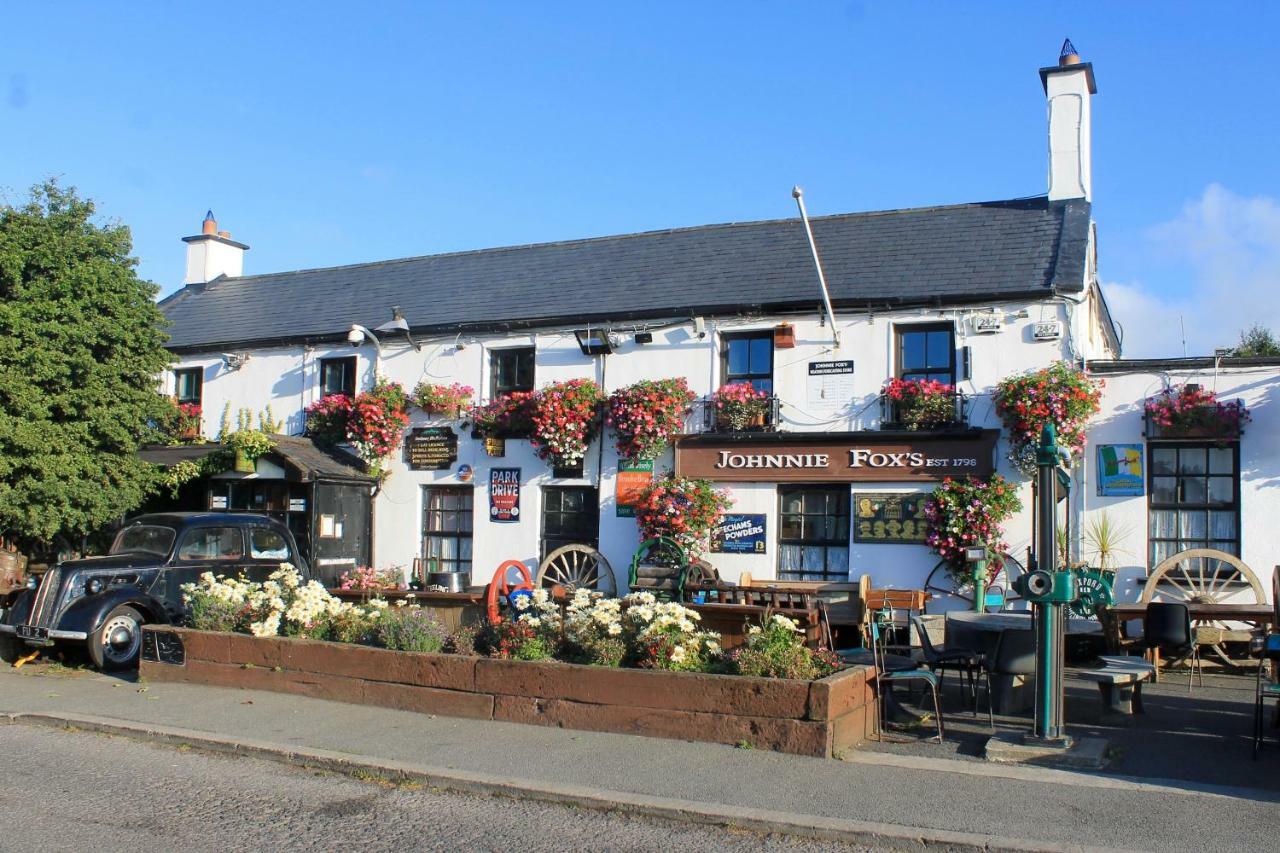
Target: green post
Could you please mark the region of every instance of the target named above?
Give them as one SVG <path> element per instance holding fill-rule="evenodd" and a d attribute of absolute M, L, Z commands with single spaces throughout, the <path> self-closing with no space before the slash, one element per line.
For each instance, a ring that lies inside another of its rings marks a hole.
<path fill-rule="evenodd" d="M 1036 696 L 1033 735 L 1037 740 L 1068 744 L 1071 740 L 1064 736 L 1062 717 L 1062 667 L 1064 621 L 1063 602 L 1036 600 L 1033 605 L 1037 637 L 1036 660 Z M 1059 464 L 1059 454 L 1054 426 L 1050 423 L 1044 427 L 1037 453 L 1038 478 L 1037 499 L 1037 569 L 1053 577 L 1057 575 L 1056 521 L 1057 475 Z"/>
<path fill-rule="evenodd" d="M 985 608 L 987 569 L 988 562 L 986 559 L 977 561 L 973 565 L 973 574 L 975 594 L 975 611 L 978 613 L 985 613 Z"/>

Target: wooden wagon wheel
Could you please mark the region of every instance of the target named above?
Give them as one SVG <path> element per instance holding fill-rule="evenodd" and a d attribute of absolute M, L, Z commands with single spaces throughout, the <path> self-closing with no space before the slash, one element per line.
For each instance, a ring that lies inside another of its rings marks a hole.
<path fill-rule="evenodd" d="M 1140 598 L 1142 604 L 1159 601 L 1189 604 L 1208 604 L 1221 603 L 1244 592 L 1239 586 L 1246 582 L 1254 597 L 1254 603 L 1265 604 L 1267 600 L 1262 584 L 1250 568 L 1237 557 L 1218 549 L 1194 548 L 1177 553 L 1158 564 L 1148 577 Z M 1212 630 L 1226 633 L 1229 629 L 1222 620 L 1196 619 L 1192 628 L 1195 634 L 1202 635 Z M 1221 644 L 1227 639 L 1220 639 L 1216 642 L 1204 642 L 1226 666 L 1235 666 Z"/>
<path fill-rule="evenodd" d="M 972 610 L 976 601 L 973 581 L 963 582 L 952 573 L 946 560 L 941 560 L 933 569 L 926 580 L 924 589 L 931 594 L 925 606 L 926 612 L 943 613 L 952 610 Z M 987 610 L 1000 610 L 1011 609 L 1022 599 L 1013 586 L 1013 582 L 1026 572 L 1021 563 L 1011 555 L 1001 555 L 999 566 L 989 565 L 986 587 L 988 591 L 999 588 L 1003 593 L 1003 600 L 997 608 L 988 604 Z"/>
<path fill-rule="evenodd" d="M 685 581 L 686 585 L 708 585 L 717 583 L 720 579 L 718 571 L 713 565 L 704 559 L 696 558 L 689 563 Z"/>
<path fill-rule="evenodd" d="M 608 597 L 615 597 L 617 592 L 616 579 L 609 561 L 597 549 L 581 544 L 570 544 L 552 551 L 540 564 L 534 584 L 539 587 L 561 586 L 571 593 L 580 588 L 596 590 Z"/>

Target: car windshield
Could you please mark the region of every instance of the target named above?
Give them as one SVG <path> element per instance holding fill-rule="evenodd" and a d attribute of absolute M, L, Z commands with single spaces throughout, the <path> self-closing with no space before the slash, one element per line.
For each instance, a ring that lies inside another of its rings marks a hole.
<path fill-rule="evenodd" d="M 175 537 L 175 531 L 169 527 L 146 525 L 135 525 L 122 530 L 117 536 L 110 550 L 109 554 L 145 553 L 163 556 L 168 554 Z"/>

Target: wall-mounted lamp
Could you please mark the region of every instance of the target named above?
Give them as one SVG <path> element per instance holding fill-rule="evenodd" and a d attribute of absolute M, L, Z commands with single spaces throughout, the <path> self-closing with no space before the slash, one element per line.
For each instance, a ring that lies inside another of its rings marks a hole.
<path fill-rule="evenodd" d="M 249 353 L 222 353 L 221 357 L 227 370 L 232 371 L 239 370 L 251 357 Z"/>
<path fill-rule="evenodd" d="M 693 318 L 694 329 L 696 336 L 700 339 L 706 338 L 706 323 L 703 317 L 698 316 Z"/>
<path fill-rule="evenodd" d="M 590 355 L 604 355 L 612 353 L 615 347 L 620 344 L 620 340 L 614 335 L 603 329 L 575 330 L 574 335 L 583 354 Z"/>
<path fill-rule="evenodd" d="M 421 346 L 418 342 L 414 341 L 410 334 L 410 327 L 400 310 L 399 305 L 392 308 L 393 319 L 377 327 L 376 331 L 380 333 L 396 333 L 403 334 L 405 338 L 414 348 L 417 352 L 421 350 Z"/>
<path fill-rule="evenodd" d="M 635 332 L 633 339 L 636 344 L 651 344 L 654 338 L 652 332 L 646 331 Z"/>

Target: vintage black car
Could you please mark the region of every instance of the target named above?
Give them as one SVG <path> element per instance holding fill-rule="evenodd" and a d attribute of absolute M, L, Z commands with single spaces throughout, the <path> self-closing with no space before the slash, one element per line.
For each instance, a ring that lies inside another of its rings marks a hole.
<path fill-rule="evenodd" d="M 141 646 L 141 625 L 150 623 L 179 624 L 185 615 L 180 586 L 194 581 L 204 572 L 263 581 L 284 562 L 292 563 L 306 578 L 309 571 L 288 529 L 282 523 L 264 516 L 236 513 L 173 513 L 146 515 L 130 520 L 118 533 L 107 556 L 60 562 L 15 599 L 0 622 L 0 631 L 31 647 L 47 647 L 61 643 L 84 644 L 93 663 L 102 670 L 136 666 Z"/>

